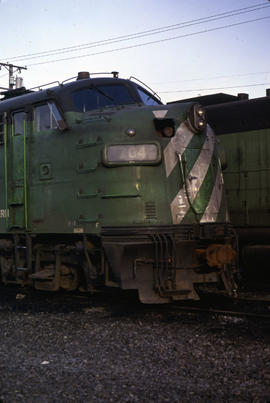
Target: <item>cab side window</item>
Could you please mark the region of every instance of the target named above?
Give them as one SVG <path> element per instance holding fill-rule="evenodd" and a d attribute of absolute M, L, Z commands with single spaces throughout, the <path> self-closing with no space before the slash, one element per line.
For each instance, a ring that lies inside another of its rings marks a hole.
<path fill-rule="evenodd" d="M 67 124 L 62 116 L 55 103 L 51 101 L 49 101 L 41 105 L 34 106 L 34 131 L 37 132 L 47 131 L 53 129 L 57 129 L 64 130 L 67 128 Z"/>
<path fill-rule="evenodd" d="M 138 92 L 142 101 L 144 105 L 150 105 L 148 106 L 154 105 L 158 105 L 160 104 L 152 95 L 138 87 L 137 88 Z"/>
<path fill-rule="evenodd" d="M 2 114 L 0 114 L 0 145 L 4 143 L 4 115 Z"/>
<path fill-rule="evenodd" d="M 20 111 L 12 114 L 12 115 L 13 135 L 15 136 L 24 134 L 24 123 L 25 113 L 21 111 Z"/>
<path fill-rule="evenodd" d="M 45 105 L 40 105 L 35 107 L 34 110 L 34 117 L 35 131 L 38 132 L 44 131 L 57 128 L 57 123 L 55 118 L 51 110 L 50 109 L 48 104 L 43 104 Z"/>

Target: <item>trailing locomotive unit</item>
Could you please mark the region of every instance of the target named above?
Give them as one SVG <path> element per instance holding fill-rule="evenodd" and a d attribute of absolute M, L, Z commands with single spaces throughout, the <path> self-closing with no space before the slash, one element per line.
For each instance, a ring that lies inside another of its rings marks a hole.
<path fill-rule="evenodd" d="M 270 254 L 270 183 L 269 179 L 270 167 L 269 157 L 270 153 L 270 90 L 266 90 L 268 96 L 249 100 L 247 94 L 242 94 L 232 102 L 213 104 L 206 107 L 209 121 L 219 137 L 223 150 L 224 159 L 223 164 L 224 168 L 223 172 L 231 220 L 237 232 L 239 238 L 240 260 L 240 265 L 245 279 L 254 281 L 254 272 L 259 282 L 270 280 L 269 264 Z"/>
<path fill-rule="evenodd" d="M 1 160 L 0 179 L 0 226 L 1 280 L 5 283 L 18 283 L 44 290 L 77 289 L 94 290 L 104 286 L 116 286 L 125 289 L 137 289 L 141 301 L 152 303 L 168 302 L 172 299 L 197 299 L 196 285 L 221 282 L 230 295 L 236 287 L 233 278 L 234 256 L 232 232 L 228 223 L 221 172 L 216 153 L 216 141 L 212 130 L 207 128 L 203 109 L 194 103 L 169 105 L 163 105 L 157 97 L 136 81 L 119 79 L 115 71 L 112 76 L 90 78 L 89 73 L 81 72 L 75 81 L 34 92 L 21 89 L 6 93 L 0 104 L 1 132 L 0 156 Z"/>

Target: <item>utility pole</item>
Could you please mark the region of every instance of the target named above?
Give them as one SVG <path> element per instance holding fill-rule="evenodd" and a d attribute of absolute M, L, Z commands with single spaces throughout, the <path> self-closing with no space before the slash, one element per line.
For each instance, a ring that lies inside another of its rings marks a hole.
<path fill-rule="evenodd" d="M 0 70 L 2 66 L 6 68 L 8 70 L 9 76 L 9 90 L 12 90 L 15 84 L 14 75 L 14 68 L 18 70 L 15 71 L 19 71 L 20 74 L 22 69 L 27 70 L 27 67 L 19 66 L 14 65 L 9 63 L 0 63 Z"/>

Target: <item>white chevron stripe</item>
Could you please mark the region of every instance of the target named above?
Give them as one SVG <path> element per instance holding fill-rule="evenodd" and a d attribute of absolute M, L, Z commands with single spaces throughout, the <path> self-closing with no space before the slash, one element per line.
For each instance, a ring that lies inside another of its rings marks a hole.
<path fill-rule="evenodd" d="M 216 175 L 216 178 L 214 187 L 207 207 L 200 221 L 201 223 L 210 222 L 215 222 L 220 209 L 221 202 L 222 200 L 223 186 L 222 173 L 219 165 Z"/>
<path fill-rule="evenodd" d="M 178 162 L 178 154 L 182 155 L 185 149 L 191 140 L 194 134 L 191 130 L 189 130 L 185 123 L 182 123 L 176 131 L 175 135 L 168 144 L 164 150 L 164 156 L 166 175 L 167 179 L 171 173 Z"/>
<path fill-rule="evenodd" d="M 212 129 L 208 126 L 206 139 L 203 146 L 198 158 L 195 163 L 193 167 L 187 177 L 187 190 L 191 204 L 195 199 L 203 183 L 212 159 L 215 143 L 215 137 Z M 177 194 L 171 204 L 171 210 L 173 222 L 175 224 L 179 224 L 183 219 L 190 207 L 185 188 L 184 186 Z M 181 164 L 181 155 L 178 154 L 179 162 Z"/>

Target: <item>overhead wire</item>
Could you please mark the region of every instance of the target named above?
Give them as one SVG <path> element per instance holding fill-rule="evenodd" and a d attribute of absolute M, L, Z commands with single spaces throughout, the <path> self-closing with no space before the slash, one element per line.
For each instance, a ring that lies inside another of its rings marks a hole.
<path fill-rule="evenodd" d="M 253 22 L 256 22 L 268 19 L 270 18 L 270 16 L 267 16 L 235 23 L 213 28 L 209 28 L 204 30 L 194 32 L 177 36 L 142 43 L 118 48 L 111 49 L 93 53 L 80 55 L 64 58 L 56 59 L 35 63 L 30 64 L 27 66 L 34 66 L 47 64 L 51 63 L 55 63 L 60 61 L 64 61 L 76 59 L 103 54 L 116 52 L 124 50 L 132 49 L 145 46 L 159 43 L 163 43 L 169 41 L 193 36 L 201 34 L 238 26 Z"/>
<path fill-rule="evenodd" d="M 29 54 L 8 58 L 9 61 L 31 60 L 37 58 L 42 58 L 71 52 L 75 52 L 94 47 L 100 46 L 109 45 L 120 42 L 137 39 L 147 36 L 154 35 L 170 31 L 188 27 L 208 22 L 211 22 L 226 18 L 248 13 L 260 10 L 265 8 L 270 7 L 270 5 L 265 5 L 265 3 L 259 3 L 261 4 L 254 5 L 213 15 L 180 23 L 144 31 L 136 33 L 103 40 L 69 47 L 52 50 Z"/>
<path fill-rule="evenodd" d="M 65 51 L 76 51 L 86 49 L 90 47 L 107 45 L 125 40 L 137 39 L 142 37 L 161 33 L 200 24 L 210 22 L 259 10 L 269 7 L 270 5 L 265 6 L 265 2 L 260 4 L 226 12 L 205 17 L 176 24 L 145 31 L 133 34 L 126 35 L 100 41 L 64 48 L 25 55 L 30 59 L 40 57 L 46 57 L 53 56 L 57 54 L 68 53 Z M 270 16 L 266 16 L 264 17 L 248 20 L 237 23 L 207 29 L 200 31 L 185 34 L 169 38 L 166 38 L 148 42 L 112 49 L 102 51 L 89 54 L 79 55 L 71 57 L 45 61 L 37 63 L 29 64 L 32 66 L 51 63 L 96 55 L 124 50 L 148 45 L 196 35 L 232 27 L 253 22 L 264 20 L 270 18 Z M 196 92 L 202 91 L 248 87 L 263 85 L 267 85 L 270 83 L 257 83 L 255 84 L 242 85 L 234 86 L 180 90 L 166 91 L 159 91 L 159 93 Z M 261 72 L 257 73 L 250 73 L 227 76 L 219 76 L 210 78 L 208 79 L 229 78 L 236 76 L 240 76 L 256 74 L 267 74 L 270 72 Z M 174 81 L 177 82 L 187 82 L 201 79 L 195 79 L 191 80 L 186 80 Z M 8 60 L 17 60 L 24 55 L 12 58 Z M 9 74 L 7 73 L 0 77 L 0 78 Z"/>
<path fill-rule="evenodd" d="M 263 75 L 270 74 L 270 71 L 266 71 L 268 72 L 254 72 L 237 74 L 225 75 L 210 77 L 205 77 L 188 79 L 178 80 L 168 81 L 156 82 L 152 82 L 149 84 L 154 85 L 172 84 L 186 82 L 190 82 L 206 80 L 215 80 L 227 78 L 241 77 L 253 75 Z"/>
<path fill-rule="evenodd" d="M 160 94 L 178 93 L 191 92 L 211 91 L 214 90 L 228 89 L 241 88 L 252 87 L 259 86 L 270 85 L 270 82 L 264 82 L 266 83 L 261 83 L 247 84 L 232 86 L 218 87 L 206 88 L 188 89 L 175 90 L 167 91 L 156 91 Z"/>

